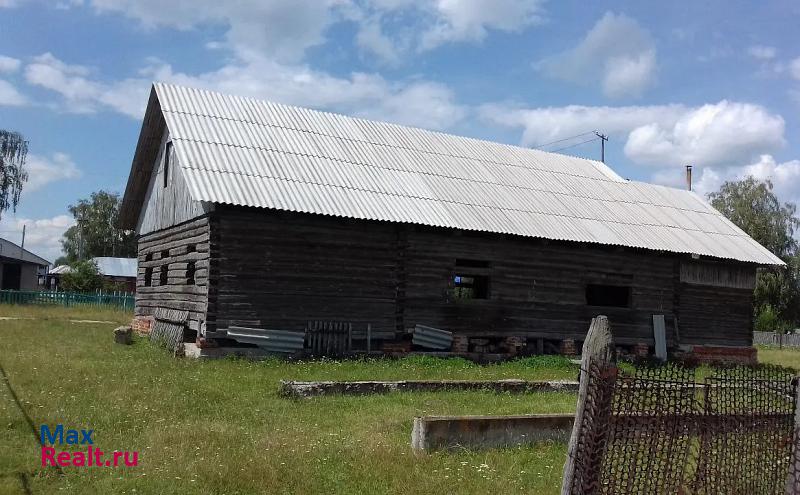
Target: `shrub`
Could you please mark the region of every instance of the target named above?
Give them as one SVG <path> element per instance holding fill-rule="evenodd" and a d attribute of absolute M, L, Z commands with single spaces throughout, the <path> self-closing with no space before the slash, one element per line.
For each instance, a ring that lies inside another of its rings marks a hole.
<path fill-rule="evenodd" d="M 61 281 L 61 288 L 66 291 L 83 293 L 94 292 L 104 287 L 104 281 L 98 270 L 97 264 L 93 261 L 89 260 L 87 261 L 79 261 L 70 265 L 70 272 L 62 274 Z"/>

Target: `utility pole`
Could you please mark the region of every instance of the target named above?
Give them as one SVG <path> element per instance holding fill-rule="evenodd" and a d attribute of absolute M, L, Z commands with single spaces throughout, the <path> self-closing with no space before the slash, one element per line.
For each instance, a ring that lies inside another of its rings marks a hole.
<path fill-rule="evenodd" d="M 600 138 L 601 140 L 601 162 L 605 164 L 604 154 L 605 142 L 608 141 L 608 136 L 600 133 L 601 132 L 595 131 L 596 136 Z"/>

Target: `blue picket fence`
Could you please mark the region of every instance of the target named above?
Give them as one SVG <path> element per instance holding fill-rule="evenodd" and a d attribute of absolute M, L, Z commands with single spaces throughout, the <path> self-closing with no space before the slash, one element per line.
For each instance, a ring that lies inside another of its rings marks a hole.
<path fill-rule="evenodd" d="M 77 305 L 103 307 L 116 307 L 127 310 L 133 310 L 135 302 L 134 294 L 122 292 L 101 292 L 94 294 L 86 294 L 70 292 L 50 291 L 34 291 L 0 290 L 0 304 L 38 304 L 59 305 L 68 307 Z"/>

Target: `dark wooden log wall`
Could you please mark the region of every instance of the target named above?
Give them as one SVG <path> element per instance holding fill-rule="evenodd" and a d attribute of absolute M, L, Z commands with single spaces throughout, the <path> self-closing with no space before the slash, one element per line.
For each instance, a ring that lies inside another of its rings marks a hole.
<path fill-rule="evenodd" d="M 750 345 L 752 324 L 752 288 L 720 287 L 720 263 L 709 272 L 717 285 L 704 285 L 695 268 L 688 284 L 686 261 L 671 255 L 611 247 L 590 246 L 505 236 L 227 206 L 220 206 L 208 216 L 143 236 L 140 240 L 136 315 L 152 315 L 157 307 L 188 310 L 193 330 L 206 321 L 209 331 L 234 325 L 301 330 L 312 320 L 352 322 L 357 335 L 371 323 L 375 339 L 388 339 L 419 323 L 478 337 L 512 335 L 531 338 L 583 340 L 589 320 L 600 313 L 609 316 L 619 344 L 652 343 L 652 314 L 665 314 L 669 344 Z M 587 306 L 586 284 L 631 286 L 631 308 Z M 453 297 L 453 276 L 458 272 L 467 275 L 475 271 L 489 274 L 489 299 L 460 301 Z M 456 259 L 486 262 L 486 269 L 457 268 Z M 186 266 L 189 259 L 196 261 L 195 285 L 186 284 Z M 731 271 L 748 280 L 751 268 L 731 264 Z M 160 286 L 159 269 L 165 262 L 169 262 L 168 283 Z M 145 268 L 153 267 L 152 287 L 144 287 Z M 160 257 L 164 248 L 169 250 L 168 260 Z M 188 245 L 195 245 L 196 252 L 187 253 Z M 674 332 L 676 316 L 680 333 Z"/>
<path fill-rule="evenodd" d="M 207 217 L 202 217 L 165 229 L 150 233 L 139 238 L 138 249 L 138 270 L 135 314 L 139 316 L 144 315 L 154 315 L 156 308 L 184 310 L 189 312 L 188 324 L 190 329 L 197 331 L 206 318 L 209 278 L 209 221 Z M 187 278 L 187 269 L 189 261 L 195 261 L 194 284 L 189 284 Z M 160 270 L 163 265 L 167 265 L 167 283 L 162 285 L 160 281 Z M 145 286 L 145 273 L 147 268 L 152 268 L 151 286 Z M 161 256 L 166 251 L 167 257 Z"/>
<path fill-rule="evenodd" d="M 617 342 L 622 343 L 652 342 L 652 314 L 663 314 L 667 316 L 668 338 L 672 341 L 675 261 L 669 257 L 611 247 L 592 247 L 507 236 L 490 236 L 474 233 L 455 234 L 440 230 L 415 228 L 409 236 L 405 314 L 406 325 L 420 323 L 476 336 L 514 335 L 560 339 L 570 338 L 580 340 L 584 338 L 592 317 L 602 314 L 609 316 Z M 469 274 L 470 268 L 456 268 L 457 258 L 489 262 L 489 300 L 457 301 L 451 295 L 454 272 L 459 271 Z M 631 286 L 631 308 L 599 307 L 587 306 L 586 284 Z"/>
<path fill-rule="evenodd" d="M 679 330 L 681 342 L 686 344 L 728 345 L 747 346 L 752 345 L 753 316 L 753 290 L 681 283 L 678 295 L 678 308 Z"/>
<path fill-rule="evenodd" d="M 359 332 L 370 322 L 376 338 L 387 338 L 419 323 L 476 336 L 525 336 L 532 338 L 583 340 L 591 318 L 601 313 L 610 317 L 618 343 L 652 342 L 652 314 L 665 314 L 669 344 L 688 343 L 747 344 L 752 315 L 746 300 L 752 291 L 680 283 L 680 259 L 673 255 L 611 247 L 588 246 L 531 239 L 320 216 L 222 206 L 212 215 L 212 274 L 219 282 L 211 287 L 208 324 L 215 319 L 220 329 L 232 325 L 301 330 L 309 320 L 352 321 Z M 488 262 L 490 279 L 489 300 L 458 301 L 452 297 L 453 276 L 457 271 L 456 258 Z M 586 304 L 586 284 L 631 286 L 631 308 L 593 307 Z M 679 318 L 680 343 L 673 328 L 676 314 Z M 676 304 L 686 304 L 682 311 L 676 311 Z"/>
<path fill-rule="evenodd" d="M 316 320 L 353 322 L 356 330 L 363 331 L 367 323 L 372 324 L 374 338 L 391 338 L 396 327 L 398 264 L 398 241 L 394 224 L 368 222 L 254 209 L 219 206 L 212 216 L 213 259 L 212 272 L 217 282 L 210 295 L 209 312 L 209 326 L 213 320 L 220 330 L 235 325 L 280 329 L 303 330 L 308 321 Z"/>

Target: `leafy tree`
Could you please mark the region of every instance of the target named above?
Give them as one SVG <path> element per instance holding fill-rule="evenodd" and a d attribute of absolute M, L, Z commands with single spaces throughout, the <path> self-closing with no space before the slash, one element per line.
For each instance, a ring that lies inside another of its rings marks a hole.
<path fill-rule="evenodd" d="M 69 262 L 101 256 L 126 257 L 135 257 L 137 248 L 135 236 L 132 231 L 123 230 L 117 227 L 121 200 L 118 194 L 101 191 L 92 193 L 90 199 L 81 199 L 76 205 L 71 205 L 67 208 L 76 220 L 76 225 L 71 227 L 65 232 L 61 242 L 63 250 Z"/>
<path fill-rule="evenodd" d="M 800 219 L 796 217 L 797 208 L 793 203 L 781 203 L 773 191 L 773 184 L 769 180 L 761 182 L 752 177 L 740 181 L 724 182 L 719 191 L 708 194 L 711 204 L 733 222 L 757 241 L 787 263 L 787 268 L 772 267 L 760 269 L 757 277 L 754 299 L 756 325 L 762 327 L 773 325 L 772 331 L 800 323 L 800 252 L 795 234 L 800 228 Z"/>
<path fill-rule="evenodd" d="M 20 133 L 0 129 L 0 216 L 10 208 L 15 212 L 19 201 L 23 186 L 29 177 L 23 167 L 28 153 L 28 143 Z"/>
<path fill-rule="evenodd" d="M 794 256 L 797 249 L 797 241 L 794 237 L 794 233 L 800 226 L 800 220 L 796 216 L 796 205 L 789 203 L 781 203 L 773 192 L 773 184 L 769 180 L 761 182 L 752 177 L 739 181 L 725 182 L 718 191 L 707 195 L 714 207 L 757 241 L 777 256 L 784 259 Z"/>
<path fill-rule="evenodd" d="M 104 287 L 104 280 L 100 274 L 96 263 L 91 261 L 78 261 L 71 264 L 69 272 L 65 273 L 61 276 L 61 288 L 66 291 L 71 292 L 80 292 L 85 293 L 90 292 L 94 292 Z"/>
<path fill-rule="evenodd" d="M 54 266 L 68 265 L 70 263 L 69 259 L 65 256 L 59 256 L 53 263 Z"/>

